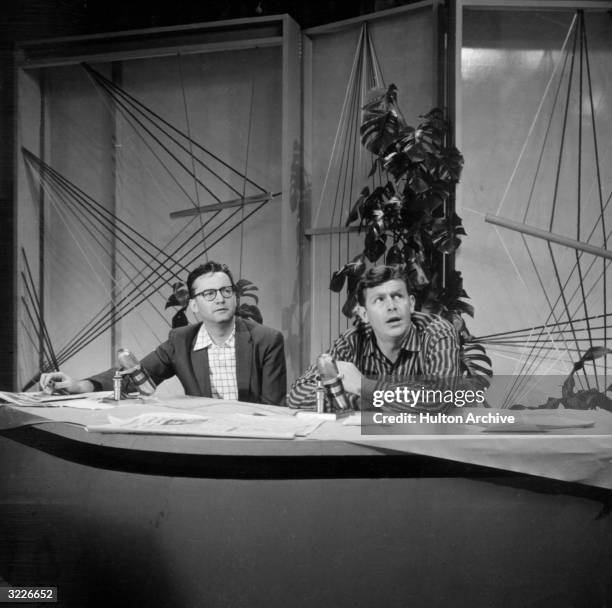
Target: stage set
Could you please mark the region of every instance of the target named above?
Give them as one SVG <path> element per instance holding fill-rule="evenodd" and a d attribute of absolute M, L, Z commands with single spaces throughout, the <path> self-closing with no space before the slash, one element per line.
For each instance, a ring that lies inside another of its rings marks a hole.
<path fill-rule="evenodd" d="M 389 179 L 361 140 L 362 111 L 376 88 L 383 92 L 395 84 L 401 119 L 416 127 L 432 108 L 442 108 L 452 127 L 445 142 L 464 156 L 463 174 L 443 204 L 445 250 L 438 261 L 436 282 L 463 298 L 464 349 L 477 355 L 467 373 L 486 374 L 485 351 L 494 373 L 483 412 L 517 413 L 522 427 L 445 424 L 398 434 L 370 434 L 356 415 L 338 420 L 308 421 L 285 409 L 185 397 L 177 380 L 165 381 L 146 402 L 103 408 L 94 396 L 53 407 L 34 403 L 0 404 L 0 585 L 57 587 L 61 606 L 151 605 L 156 606 L 612 606 L 612 414 L 604 406 L 611 395 L 608 280 L 610 259 L 612 24 L 608 1 L 427 0 L 307 30 L 285 15 L 22 43 L 16 50 L 15 255 L 16 341 L 13 392 L 35 390 L 40 373 L 59 369 L 78 379 L 115 365 L 119 347 L 142 357 L 164 341 L 182 304 L 176 293 L 191 268 L 209 259 L 229 264 L 236 278 L 252 282 L 263 323 L 284 333 L 289 386 L 353 322 L 342 313 L 347 293 L 329 290 L 332 275 L 364 250 L 364 232 L 347 218 L 366 185 L 372 193 Z M 217 430 L 181 434 L 120 427 L 128 417 L 159 413 L 211 417 Z M 556 403 L 565 398 L 559 409 L 510 409 Z"/>

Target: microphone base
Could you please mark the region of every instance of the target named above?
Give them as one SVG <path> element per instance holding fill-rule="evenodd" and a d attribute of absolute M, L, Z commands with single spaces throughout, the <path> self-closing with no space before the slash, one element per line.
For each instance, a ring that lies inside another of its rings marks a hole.
<path fill-rule="evenodd" d="M 118 401 L 112 397 L 104 397 L 101 401 L 105 403 L 116 405 L 143 404 L 146 401 L 141 397 L 132 397 L 128 396 L 124 397 L 122 396 Z"/>
<path fill-rule="evenodd" d="M 352 414 L 357 413 L 353 410 L 342 410 L 331 412 L 320 412 L 314 411 L 304 410 L 299 412 L 295 415 L 299 418 L 321 420 L 327 420 L 331 421 L 340 419 L 348 417 Z"/>

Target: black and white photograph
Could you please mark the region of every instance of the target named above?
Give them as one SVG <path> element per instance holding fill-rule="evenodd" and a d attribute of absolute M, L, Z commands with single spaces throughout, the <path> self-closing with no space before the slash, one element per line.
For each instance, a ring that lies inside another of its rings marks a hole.
<path fill-rule="evenodd" d="M 612 247 L 612 2 L 608 0 L 365 0 L 307 3 L 294 0 L 218 0 L 164 4 L 158 0 L 11 0 L 0 16 L 0 275 L 4 286 L 0 330 L 0 605 L 87 607 L 144 606 L 170 608 L 374 608 L 599 608 L 612 607 L 612 323 Z"/>

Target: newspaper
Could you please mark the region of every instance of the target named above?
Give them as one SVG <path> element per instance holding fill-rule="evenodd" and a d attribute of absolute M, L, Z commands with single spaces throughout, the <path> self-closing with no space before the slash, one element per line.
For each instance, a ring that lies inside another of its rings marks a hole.
<path fill-rule="evenodd" d="M 132 418 L 124 419 L 109 415 L 109 424 L 101 425 L 90 425 L 86 427 L 89 432 L 106 433 L 161 434 L 250 438 L 271 439 L 290 439 L 307 436 L 317 428 L 324 421 L 318 420 L 303 421 L 293 416 L 266 415 L 259 413 L 250 414 L 240 413 L 219 413 L 193 414 L 176 412 L 159 412 L 142 414 Z"/>
<path fill-rule="evenodd" d="M 101 400 L 111 393 L 106 392 L 100 393 L 96 393 L 94 398 L 91 393 L 68 395 L 51 395 L 42 391 L 38 392 L 14 392 L 0 391 L 0 402 L 8 403 L 20 407 L 67 407 L 92 410 L 99 409 L 109 409 L 116 406 L 105 403 Z"/>

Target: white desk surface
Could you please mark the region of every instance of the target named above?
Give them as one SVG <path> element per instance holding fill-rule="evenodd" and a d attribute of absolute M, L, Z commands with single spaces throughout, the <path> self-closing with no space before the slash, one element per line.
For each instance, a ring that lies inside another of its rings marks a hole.
<path fill-rule="evenodd" d="M 121 418 L 128 418 L 147 413 L 165 411 L 200 413 L 219 411 L 219 401 L 196 397 L 178 397 L 141 404 L 125 404 L 109 410 L 86 410 L 67 407 L 24 408 L 0 404 L 0 428 L 8 438 L 12 428 L 33 426 L 73 441 L 131 450 L 218 456 L 382 456 L 389 454 L 411 454 L 432 457 L 604 488 L 612 490 L 612 414 L 602 410 L 579 412 L 574 411 L 540 410 L 534 413 L 503 410 L 504 414 L 516 414 L 528 421 L 535 415 L 540 422 L 549 419 L 553 422 L 562 416 L 579 421 L 590 420 L 594 425 L 589 428 L 567 428 L 536 432 L 486 432 L 482 426 L 460 424 L 412 425 L 408 430 L 410 434 L 378 435 L 362 434 L 361 426 L 353 420 L 324 421 L 311 435 L 291 440 L 163 435 L 141 435 L 117 433 L 89 433 L 84 426 L 107 423 L 109 414 Z M 293 415 L 295 410 L 250 404 L 227 402 L 222 405 L 233 412 L 265 411 Z M 501 410 L 469 408 L 471 412 L 482 414 Z"/>

